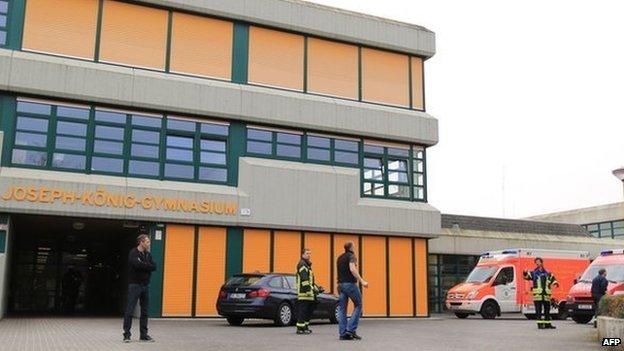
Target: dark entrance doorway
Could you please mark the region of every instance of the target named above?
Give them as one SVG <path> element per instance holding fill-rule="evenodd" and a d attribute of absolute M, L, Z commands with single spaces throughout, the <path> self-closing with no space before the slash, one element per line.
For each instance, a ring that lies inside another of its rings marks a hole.
<path fill-rule="evenodd" d="M 12 246 L 9 303 L 8 309 L 11 314 L 84 315 L 112 316 L 123 314 L 126 296 L 127 278 L 127 255 L 139 233 L 146 233 L 146 224 L 133 222 L 134 223 L 113 220 L 29 215 L 14 215 L 12 219 L 15 234 Z"/>

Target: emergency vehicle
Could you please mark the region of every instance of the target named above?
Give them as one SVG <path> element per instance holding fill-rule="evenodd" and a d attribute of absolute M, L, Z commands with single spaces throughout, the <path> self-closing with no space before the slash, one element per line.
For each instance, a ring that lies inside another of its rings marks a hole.
<path fill-rule="evenodd" d="M 523 271 L 535 269 L 534 259 L 540 256 L 543 260 L 545 269 L 551 272 L 558 281 L 559 286 L 553 289 L 551 314 L 555 316 L 561 312 L 566 315 L 565 303 L 568 292 L 575 282 L 575 278 L 590 265 L 589 253 L 585 251 L 573 251 L 530 249 L 508 249 L 499 251 L 493 251 L 482 254 L 477 265 L 471 272 L 463 283 L 458 284 L 448 291 L 446 301 L 446 308 L 454 313 L 459 318 L 465 318 L 470 315 L 479 314 L 485 319 L 493 319 L 505 312 L 522 312 L 529 319 L 535 318 L 535 312 L 532 293 L 532 282 L 523 279 Z"/>
<path fill-rule="evenodd" d="M 581 324 L 585 324 L 592 320 L 594 313 L 593 299 L 591 295 L 591 289 L 592 281 L 597 275 L 599 270 L 603 268 L 608 272 L 606 277 L 609 282 L 607 290 L 607 295 L 617 295 L 624 294 L 624 249 L 603 251 L 591 264 L 584 272 L 576 284 L 570 290 L 566 304 L 568 312 L 574 321 Z"/>

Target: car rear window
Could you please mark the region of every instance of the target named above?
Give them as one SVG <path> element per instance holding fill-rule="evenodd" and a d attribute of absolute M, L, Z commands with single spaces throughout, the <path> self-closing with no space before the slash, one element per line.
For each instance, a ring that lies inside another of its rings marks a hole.
<path fill-rule="evenodd" d="M 226 286 L 250 286 L 255 284 L 259 282 L 263 277 L 264 276 L 234 276 L 227 281 Z"/>

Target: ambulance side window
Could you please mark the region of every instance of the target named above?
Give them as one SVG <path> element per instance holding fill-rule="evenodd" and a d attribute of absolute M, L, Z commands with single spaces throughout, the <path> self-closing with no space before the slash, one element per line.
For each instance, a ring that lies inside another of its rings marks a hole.
<path fill-rule="evenodd" d="M 495 280 L 494 285 L 505 285 L 513 282 L 514 280 L 514 271 L 513 267 L 506 267 L 502 269 L 501 270 Z"/>

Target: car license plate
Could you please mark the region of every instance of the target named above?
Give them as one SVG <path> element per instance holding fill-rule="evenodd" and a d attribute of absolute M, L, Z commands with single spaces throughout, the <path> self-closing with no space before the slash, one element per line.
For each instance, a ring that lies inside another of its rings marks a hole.
<path fill-rule="evenodd" d="M 580 304 L 579 306 L 578 304 L 578 309 L 589 310 L 593 309 L 593 306 L 588 304 Z"/>
<path fill-rule="evenodd" d="M 230 297 L 230 299 L 243 299 L 247 296 L 246 295 L 245 293 L 233 293 L 229 295 Z"/>

